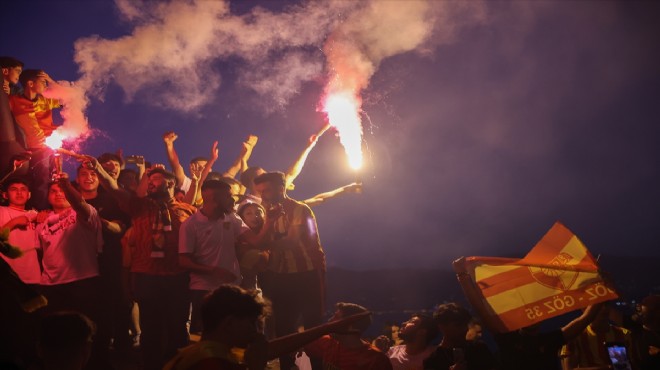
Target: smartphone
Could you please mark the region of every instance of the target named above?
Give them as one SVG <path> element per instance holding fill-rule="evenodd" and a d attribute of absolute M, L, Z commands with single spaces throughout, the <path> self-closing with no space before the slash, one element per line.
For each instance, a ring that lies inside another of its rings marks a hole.
<path fill-rule="evenodd" d="M 144 164 L 144 158 L 133 155 L 126 157 L 126 163 Z"/>
<path fill-rule="evenodd" d="M 614 370 L 632 370 L 631 362 L 627 353 L 627 349 L 623 343 L 619 343 L 607 342 L 606 346 L 610 361 Z"/>

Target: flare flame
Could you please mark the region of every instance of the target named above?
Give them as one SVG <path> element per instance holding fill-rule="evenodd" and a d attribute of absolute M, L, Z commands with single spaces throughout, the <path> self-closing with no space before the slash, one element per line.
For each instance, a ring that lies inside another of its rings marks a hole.
<path fill-rule="evenodd" d="M 56 150 L 61 148 L 65 139 L 67 139 L 67 136 L 58 129 L 54 131 L 53 131 L 51 135 L 45 139 L 45 144 L 50 148 L 53 150 Z"/>
<path fill-rule="evenodd" d="M 328 94 L 323 105 L 323 110 L 327 115 L 330 124 L 337 129 L 341 143 L 344 147 L 347 155 L 350 167 L 355 170 L 361 168 L 363 162 L 362 143 L 362 125 L 360 117 L 361 99 L 350 91 L 336 91 Z"/>

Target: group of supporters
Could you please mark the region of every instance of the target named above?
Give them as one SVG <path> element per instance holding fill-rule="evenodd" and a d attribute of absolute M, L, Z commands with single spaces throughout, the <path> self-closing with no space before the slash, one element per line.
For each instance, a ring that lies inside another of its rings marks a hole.
<path fill-rule="evenodd" d="M 176 133 L 168 132 L 162 137 L 170 165 L 149 164 L 142 155 L 123 158 L 121 154 L 75 155 L 80 164 L 73 179 L 50 164 L 53 152 L 44 141 L 56 128 L 51 113 L 60 103 L 43 97 L 44 90 L 54 82 L 43 70 L 25 70 L 16 58 L 2 57 L 3 89 L 8 99 L 19 141 L 30 155 L 30 159 L 0 158 L 4 162 L 14 160 L 15 173 L 2 181 L 4 205 L 0 207 L 0 225 L 9 235 L 4 245 L 0 286 L 8 297 L 1 306 L 0 365 L 20 369 L 112 369 L 111 358 L 139 344 L 142 369 L 265 369 L 277 358 L 280 370 L 304 366 L 294 353 L 303 348 L 312 369 L 556 369 L 561 355 L 563 368 L 606 368 L 610 362 L 605 342 L 623 342 L 635 369 L 659 369 L 660 307 L 657 295 L 644 300 L 638 321 L 630 321 L 630 331 L 610 324 L 610 311 L 605 305 L 589 306 L 580 317 L 556 331 L 541 333 L 534 327 L 494 336 L 499 349 L 496 356 L 477 336 L 479 326 L 466 309 L 456 304 L 441 304 L 432 317 L 417 313 L 402 325 L 398 337 L 380 337 L 371 342 L 362 337 L 372 321 L 366 308 L 353 303 L 337 303 L 330 324 L 325 324 L 325 257 L 311 207 L 342 194 L 359 191 L 361 184 L 351 184 L 299 202 L 286 195 L 325 128 L 313 135 L 299 157 L 285 173 L 247 166 L 258 138 L 249 136 L 233 165 L 223 173 L 212 171 L 218 157 L 217 142 L 212 145 L 209 158 L 194 157 L 186 174 L 175 150 Z M 191 334 L 199 335 L 199 340 L 191 344 Z M 9 244 L 21 251 L 12 255 Z M 127 162 L 135 164 L 135 169 L 126 169 Z"/>

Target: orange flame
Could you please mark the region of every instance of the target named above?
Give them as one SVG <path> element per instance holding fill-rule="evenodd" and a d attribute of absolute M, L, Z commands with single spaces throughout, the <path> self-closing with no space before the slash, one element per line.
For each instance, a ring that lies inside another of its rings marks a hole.
<path fill-rule="evenodd" d="M 323 111 L 327 113 L 329 123 L 337 129 L 341 143 L 344 147 L 347 155 L 350 167 L 356 170 L 360 168 L 363 162 L 362 143 L 362 127 L 360 115 L 361 100 L 349 91 L 328 93 L 323 106 Z"/>
<path fill-rule="evenodd" d="M 45 144 L 50 148 L 54 150 L 60 149 L 62 147 L 63 143 L 64 140 L 67 139 L 67 136 L 59 131 L 60 130 L 54 130 L 51 135 L 45 139 Z"/>

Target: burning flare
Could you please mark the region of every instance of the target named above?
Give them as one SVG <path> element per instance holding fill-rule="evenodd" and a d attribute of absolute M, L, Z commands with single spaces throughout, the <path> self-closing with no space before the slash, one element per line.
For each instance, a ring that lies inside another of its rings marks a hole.
<path fill-rule="evenodd" d="M 337 129 L 341 143 L 344 147 L 347 155 L 350 167 L 356 170 L 360 168 L 363 162 L 362 145 L 362 126 L 359 111 L 360 113 L 361 99 L 349 91 L 330 92 L 326 98 L 323 105 L 323 110 L 327 115 L 330 124 Z"/>
<path fill-rule="evenodd" d="M 53 150 L 56 150 L 61 148 L 65 139 L 68 137 L 57 129 L 48 137 L 45 140 L 45 144 L 50 148 Z"/>

